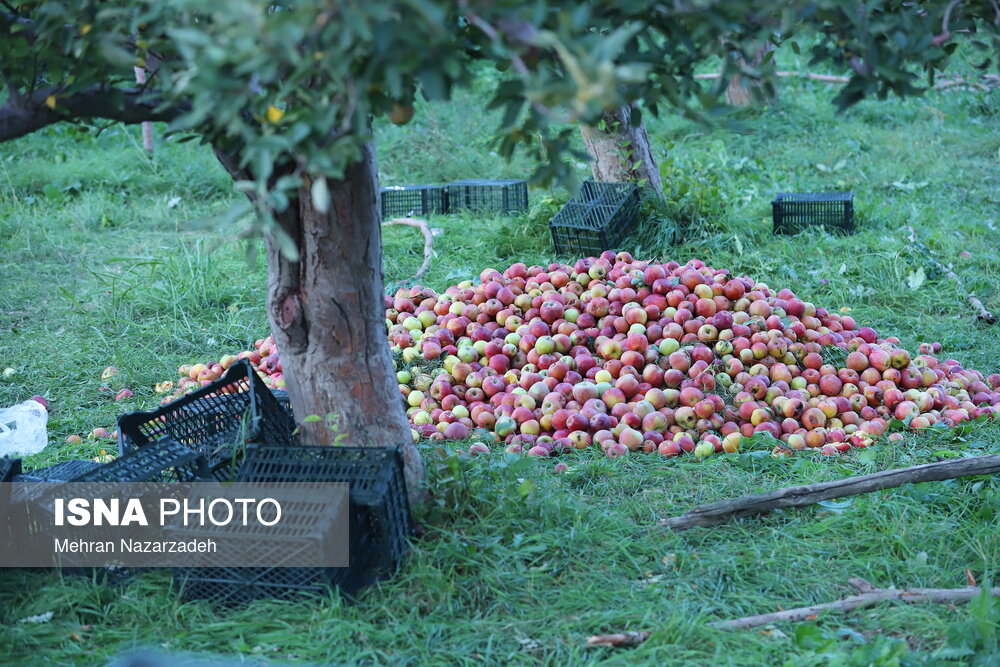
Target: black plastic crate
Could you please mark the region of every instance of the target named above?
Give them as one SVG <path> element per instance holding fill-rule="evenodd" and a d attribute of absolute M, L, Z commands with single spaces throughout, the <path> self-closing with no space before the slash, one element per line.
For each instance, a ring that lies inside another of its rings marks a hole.
<path fill-rule="evenodd" d="M 59 569 L 63 576 L 85 577 L 97 583 L 115 587 L 120 587 L 130 584 L 135 576 L 144 572 L 152 571 L 159 568 L 145 568 L 114 566 L 106 567 L 63 567 Z"/>
<path fill-rule="evenodd" d="M 408 537 L 413 533 L 403 471 L 401 454 L 398 449 L 326 446 L 299 446 L 290 447 L 261 446 L 250 449 L 236 477 L 237 482 L 349 482 L 352 507 L 367 508 L 367 515 L 359 518 L 359 529 L 372 534 L 372 545 L 379 553 L 377 560 L 381 567 L 392 570 L 409 549 Z"/>
<path fill-rule="evenodd" d="M 380 189 L 380 209 L 383 220 L 412 215 L 445 214 L 449 212 L 449 204 L 448 191 L 441 186 L 425 185 L 415 185 L 411 186 L 388 186 Z"/>
<path fill-rule="evenodd" d="M 291 406 L 290 398 L 286 390 L 273 389 L 272 394 L 285 412 L 294 419 L 294 417 Z"/>
<path fill-rule="evenodd" d="M 13 482 L 62 482 L 74 481 L 82 475 L 100 467 L 101 464 L 91 460 L 72 460 L 46 467 L 28 471 L 14 477 Z"/>
<path fill-rule="evenodd" d="M 122 455 L 167 436 L 179 443 L 205 456 L 214 477 L 221 481 L 230 480 L 237 467 L 246 444 L 265 441 L 274 444 L 291 444 L 295 441 L 293 420 L 253 369 L 249 361 L 244 359 L 233 364 L 221 379 L 150 412 L 134 412 L 123 415 L 118 419 L 119 449 Z"/>
<path fill-rule="evenodd" d="M 189 482 L 210 478 L 211 472 L 203 455 L 168 438 L 162 438 L 137 449 L 129 452 L 117 459 L 83 474 L 73 480 L 79 482 Z"/>
<path fill-rule="evenodd" d="M 259 599 L 282 599 L 306 593 L 323 594 L 333 587 L 339 587 L 343 593 L 352 594 L 373 581 L 379 571 L 372 557 L 378 552 L 366 541 L 371 539 L 370 532 L 363 530 L 362 522 L 367 516 L 367 509 L 351 503 L 348 508 L 350 566 L 340 568 L 304 567 L 214 567 L 174 568 L 174 581 L 185 599 L 206 599 L 228 605 L 245 603 Z M 292 504 L 287 498 L 282 501 L 283 512 L 291 506 L 298 520 L 285 527 L 283 533 L 275 534 L 273 526 L 267 531 L 268 543 L 284 542 L 291 547 L 307 542 L 325 543 L 332 549 L 332 542 L 345 537 L 335 533 L 335 515 L 343 509 L 312 501 L 308 494 Z M 201 529 L 177 527 L 168 529 L 170 534 L 183 539 L 199 536 Z M 250 540 L 256 539 L 252 528 L 238 527 L 233 537 Z"/>
<path fill-rule="evenodd" d="M 578 194 L 560 210 L 558 214 L 548 223 L 557 254 L 576 257 L 595 256 L 606 250 L 616 250 L 637 224 L 640 201 L 638 187 L 633 183 L 605 183 L 586 181 L 582 186 Z"/>
<path fill-rule="evenodd" d="M 266 598 L 281 598 L 305 593 L 322 594 L 333 586 L 349 596 L 394 571 L 409 548 L 408 539 L 412 531 L 400 453 L 394 449 L 312 446 L 262 446 L 250 448 L 235 481 L 244 482 L 345 482 L 350 484 L 350 566 L 340 568 L 187 568 L 175 570 L 175 582 L 187 599 L 209 599 L 228 604 L 239 604 Z"/>
<path fill-rule="evenodd" d="M 526 180 L 462 180 L 447 184 L 448 200 L 451 211 L 465 209 L 491 211 L 500 213 L 523 212 L 528 210 L 528 193 Z"/>
<path fill-rule="evenodd" d="M 853 193 L 831 192 L 827 193 L 778 193 L 772 203 L 773 233 L 796 233 L 813 226 L 824 226 L 834 231 L 849 234 L 854 232 L 853 207 Z"/>
<path fill-rule="evenodd" d="M 173 572 L 174 585 L 184 600 L 206 600 L 226 606 L 236 606 L 263 599 L 289 599 L 306 595 L 318 596 L 327 595 L 336 587 L 343 595 L 352 595 L 373 582 L 375 578 L 371 567 L 361 562 L 364 556 L 355 557 L 352 552 L 352 568 L 313 568 L 283 567 L 267 568 L 243 567 L 175 568 Z M 366 577 L 349 578 L 345 575 L 348 570 L 366 573 Z"/>
<path fill-rule="evenodd" d="M 13 458 L 7 456 L 0 458 L 0 482 L 11 482 L 15 476 L 20 475 L 22 471 L 20 458 Z"/>
<path fill-rule="evenodd" d="M 175 568 L 173 572 L 174 584 L 184 600 L 206 600 L 226 606 L 234 606 L 265 599 L 288 599 L 307 595 L 318 596 L 329 595 L 335 587 L 344 595 L 352 596 L 376 580 L 381 572 L 372 563 L 371 546 L 361 541 L 354 543 L 353 535 L 350 547 L 350 566 L 345 568 L 276 567 L 272 568 L 246 567 Z"/>

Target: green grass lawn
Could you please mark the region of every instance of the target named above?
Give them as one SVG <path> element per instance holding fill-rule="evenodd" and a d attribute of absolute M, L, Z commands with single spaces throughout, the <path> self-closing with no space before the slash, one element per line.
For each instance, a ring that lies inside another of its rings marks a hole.
<path fill-rule="evenodd" d="M 877 586 L 963 587 L 967 569 L 980 581 L 995 580 L 1000 564 L 1000 485 L 990 478 L 904 487 L 826 505 L 672 535 L 655 521 L 715 499 L 934 460 L 945 450 L 960 455 L 1000 451 L 1000 427 L 979 426 L 965 435 L 923 434 L 836 459 L 804 456 L 779 460 L 745 453 L 703 462 L 638 456 L 613 461 L 588 451 L 566 456 L 570 472 L 556 477 L 549 461 L 467 460 L 427 446 L 437 503 L 419 516 L 427 531 L 395 578 L 370 588 L 353 605 L 335 596 L 320 601 L 264 603 L 229 611 L 177 600 L 167 573 L 150 573 L 123 591 L 49 573 L 0 572 L 0 661 L 4 664 L 104 664 L 111 656 L 136 646 L 316 663 L 469 664 L 830 664 L 890 664 L 908 649 L 925 656 L 947 645 L 994 646 L 1000 611 L 940 605 L 884 606 L 756 631 L 724 632 L 707 627 L 714 620 L 827 601 L 849 594 L 846 579 L 863 576 Z M 683 261 L 693 257 L 749 275 L 831 309 L 850 308 L 857 321 L 901 338 L 905 347 L 940 340 L 946 356 L 986 372 L 998 372 L 997 328 L 977 323 L 964 298 L 972 291 L 994 312 L 1000 311 L 1000 95 L 996 92 L 933 93 L 924 98 L 864 102 L 841 116 L 833 112 L 830 86 L 802 80 L 783 80 L 780 104 L 767 110 L 738 112 L 729 126 L 712 129 L 674 118 L 649 122 L 668 193 L 667 204 L 648 207 L 642 229 L 628 242 L 635 255 Z M 0 406 L 41 394 L 51 400 L 50 448 L 26 461 L 31 466 L 96 455 L 106 443 L 62 444 L 68 435 L 112 426 L 119 413 L 156 406 L 155 382 L 174 377 L 178 365 L 242 350 L 266 334 L 264 257 L 258 242 L 239 235 L 247 221 L 224 216 L 235 199 L 230 181 L 205 147 L 161 141 L 152 160 L 138 146 L 138 128 L 112 127 L 96 137 L 61 125 L 0 148 L 0 366 L 16 373 L 0 382 Z M 526 176 L 534 166 L 523 160 L 506 165 L 491 149 L 481 90 L 472 90 L 449 105 L 422 105 L 410 126 L 376 128 L 383 183 L 441 183 L 458 178 Z M 478 274 L 485 267 L 555 259 L 545 223 L 566 193 L 534 190 L 532 214 L 508 218 L 437 216 L 436 258 L 424 282 L 438 289 Z M 859 233 L 842 238 L 819 231 L 781 238 L 770 234 L 770 199 L 776 191 L 853 190 Z M 414 229 L 395 227 L 384 230 L 386 282 L 406 282 L 422 261 L 422 239 Z M 652 630 L 653 637 L 636 649 L 587 649 L 586 636 L 622 630 Z M 101 370 L 110 364 L 122 369 L 111 389 L 132 388 L 136 397 L 117 404 L 101 386 Z M 934 270 L 928 256 L 951 268 L 966 283 L 960 288 Z M 50 622 L 28 624 L 20 619 L 52 611 Z"/>

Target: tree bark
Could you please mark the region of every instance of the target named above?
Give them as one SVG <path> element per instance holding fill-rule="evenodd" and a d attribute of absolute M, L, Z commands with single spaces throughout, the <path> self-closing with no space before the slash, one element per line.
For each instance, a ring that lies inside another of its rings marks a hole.
<path fill-rule="evenodd" d="M 308 182 L 300 189 L 296 214 L 283 216 L 281 223 L 297 245 L 300 259 L 294 262 L 283 255 L 273 237 L 267 241 L 268 275 L 268 311 L 272 333 L 279 350 L 294 415 L 320 415 L 323 420 L 301 424 L 303 440 L 319 444 L 332 444 L 336 435 L 346 434 L 346 445 L 402 448 L 409 497 L 414 505 L 421 500 L 424 479 L 421 457 L 414 446 L 396 382 L 385 328 L 380 217 L 377 208 L 378 185 L 373 146 L 367 145 L 360 160 L 349 166 L 341 180 L 329 182 L 330 204 L 326 212 L 316 209 Z M 327 421 L 328 414 L 337 414 L 334 424 Z"/>
<path fill-rule="evenodd" d="M 282 367 L 293 412 L 298 417 L 303 443 L 329 445 L 342 433 L 344 445 L 374 447 L 401 447 L 407 491 L 412 506 L 425 499 L 423 462 L 412 440 L 395 376 L 385 328 L 380 217 L 377 207 L 378 185 L 373 146 L 365 146 L 361 159 L 348 167 L 342 179 L 328 182 L 329 206 L 327 211 L 319 210 L 313 200 L 308 177 L 287 210 L 275 214 L 276 222 L 293 241 L 300 257 L 296 261 L 283 255 L 275 235 L 267 235 L 266 248 L 268 267 L 268 316 L 272 334 L 280 353 Z M 249 178 L 231 155 L 217 149 L 216 155 L 236 180 Z M 322 418 L 318 421 L 301 421 L 312 414 Z M 285 173 L 284 165 L 276 165 L 274 174 Z"/>
<path fill-rule="evenodd" d="M 143 146 L 148 155 L 152 155 L 154 151 L 154 142 L 153 127 L 151 121 L 143 121 L 141 124 L 141 131 L 143 142 Z M 135 66 L 134 71 L 137 84 L 143 85 L 147 82 L 146 71 L 143 67 Z"/>
<path fill-rule="evenodd" d="M 0 107 L 0 143 L 26 135 L 57 122 L 96 118 L 115 120 L 128 124 L 140 123 L 146 121 L 172 121 L 190 108 L 186 103 L 165 107 L 161 107 L 161 101 L 154 92 L 141 89 L 119 89 L 106 86 L 95 86 L 62 97 L 60 87 L 43 89 L 29 96 L 9 100 Z M 55 100 L 55 107 L 51 108 L 45 103 L 51 95 Z"/>
<path fill-rule="evenodd" d="M 658 194 L 662 196 L 662 185 L 657 164 L 653 156 L 644 121 L 640 120 L 638 124 L 632 124 L 634 107 L 623 106 L 603 114 L 603 129 L 581 124 L 581 132 L 587 151 L 592 159 L 592 170 L 595 181 L 618 182 L 635 181 L 645 184 Z"/>

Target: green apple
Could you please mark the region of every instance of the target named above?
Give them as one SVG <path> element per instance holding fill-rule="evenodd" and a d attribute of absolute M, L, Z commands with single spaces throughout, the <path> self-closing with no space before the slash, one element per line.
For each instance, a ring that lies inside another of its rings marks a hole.
<path fill-rule="evenodd" d="M 668 355 L 677 351 L 680 347 L 680 343 L 676 339 L 670 338 L 665 338 L 660 341 L 659 348 L 661 355 Z"/>

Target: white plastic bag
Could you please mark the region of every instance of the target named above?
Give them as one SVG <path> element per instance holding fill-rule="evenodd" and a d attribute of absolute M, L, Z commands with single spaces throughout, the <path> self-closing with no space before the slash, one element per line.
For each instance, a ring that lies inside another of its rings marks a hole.
<path fill-rule="evenodd" d="M 47 432 L 46 428 L 48 415 L 45 406 L 35 400 L 28 400 L 22 403 L 6 408 L 0 408 L 0 456 L 20 454 L 25 455 L 37 453 L 43 450 L 47 443 Z"/>

